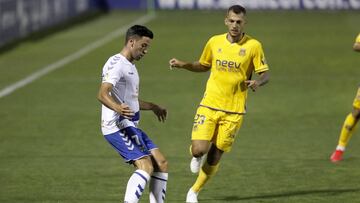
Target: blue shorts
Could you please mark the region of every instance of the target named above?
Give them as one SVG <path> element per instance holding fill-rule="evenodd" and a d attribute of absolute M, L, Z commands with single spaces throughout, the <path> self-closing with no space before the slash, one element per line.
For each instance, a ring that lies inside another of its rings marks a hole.
<path fill-rule="evenodd" d="M 123 129 L 114 133 L 110 134 L 104 136 L 105 138 L 120 155 L 124 158 L 127 163 L 133 163 L 134 161 L 146 156 L 149 156 L 151 150 L 157 148 L 157 147 L 142 130 L 131 126 Z"/>

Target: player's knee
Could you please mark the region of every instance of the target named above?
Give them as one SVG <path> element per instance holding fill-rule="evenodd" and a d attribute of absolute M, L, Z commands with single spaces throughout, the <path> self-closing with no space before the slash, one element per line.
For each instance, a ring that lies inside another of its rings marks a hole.
<path fill-rule="evenodd" d="M 207 148 L 200 146 L 194 146 L 193 144 L 192 148 L 192 152 L 191 150 L 193 156 L 196 157 L 200 157 L 207 153 Z"/>
<path fill-rule="evenodd" d="M 165 159 L 158 162 L 158 168 L 160 172 L 167 172 L 168 168 L 168 161 Z"/>
<path fill-rule="evenodd" d="M 154 168 L 152 164 L 151 163 L 149 164 L 144 165 L 143 169 L 140 169 L 145 171 L 150 175 L 152 175 L 154 170 Z"/>
<path fill-rule="evenodd" d="M 191 148 L 191 152 L 194 157 L 200 157 L 208 153 L 209 150 L 210 142 L 206 140 L 192 140 Z"/>
<path fill-rule="evenodd" d="M 153 165 L 151 161 L 146 159 L 142 159 L 142 160 L 135 162 L 135 165 L 137 168 L 146 172 L 150 175 L 152 175 L 152 174 L 154 170 L 154 169 Z"/>

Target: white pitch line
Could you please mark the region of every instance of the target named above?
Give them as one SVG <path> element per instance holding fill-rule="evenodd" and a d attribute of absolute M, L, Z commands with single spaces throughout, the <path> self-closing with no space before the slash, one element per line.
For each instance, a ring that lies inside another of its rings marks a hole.
<path fill-rule="evenodd" d="M 18 89 L 27 85 L 45 75 L 70 63 L 78 59 L 92 51 L 100 47 L 118 37 L 125 34 L 129 27 L 135 24 L 144 24 L 150 21 L 155 18 L 155 14 L 149 14 L 144 16 L 143 16 L 132 22 L 127 25 L 121 27 L 102 38 L 90 44 L 71 54 L 59 60 L 40 69 L 36 71 L 30 75 L 0 90 L 0 98 L 4 97 L 12 93 Z"/>

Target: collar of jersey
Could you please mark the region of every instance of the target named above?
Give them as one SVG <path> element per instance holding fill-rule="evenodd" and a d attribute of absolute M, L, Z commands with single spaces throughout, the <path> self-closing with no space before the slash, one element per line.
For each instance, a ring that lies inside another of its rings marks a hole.
<path fill-rule="evenodd" d="M 121 57 L 124 61 L 130 65 L 134 65 L 134 64 L 130 62 L 127 58 L 120 53 L 116 54 Z"/>
<path fill-rule="evenodd" d="M 247 33 L 243 33 L 243 36 L 240 41 L 234 43 L 239 45 L 243 44 L 247 39 L 248 37 L 249 36 L 245 34 Z M 226 42 L 231 45 L 231 44 L 235 44 L 230 42 L 229 41 L 227 38 L 227 34 L 229 33 L 225 33 L 224 36 Z"/>

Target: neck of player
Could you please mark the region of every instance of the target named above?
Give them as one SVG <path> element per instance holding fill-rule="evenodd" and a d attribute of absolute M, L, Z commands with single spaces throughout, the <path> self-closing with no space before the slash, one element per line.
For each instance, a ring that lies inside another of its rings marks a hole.
<path fill-rule="evenodd" d="M 240 35 L 233 36 L 228 33 L 227 36 L 227 40 L 231 43 L 236 43 L 240 41 L 241 41 L 242 37 L 243 39 L 244 33 L 238 34 Z"/>

